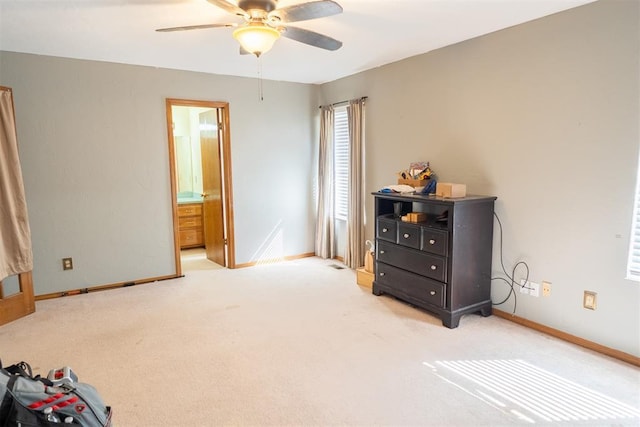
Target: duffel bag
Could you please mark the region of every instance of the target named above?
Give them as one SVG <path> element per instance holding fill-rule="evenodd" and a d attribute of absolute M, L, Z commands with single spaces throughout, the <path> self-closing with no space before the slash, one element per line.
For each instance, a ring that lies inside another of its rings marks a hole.
<path fill-rule="evenodd" d="M 77 377 L 68 367 L 50 371 L 48 377 L 44 378 L 39 375 L 33 376 L 30 366 L 25 361 L 3 368 L 0 362 L 0 427 L 12 427 L 55 426 L 61 424 L 91 427 L 106 427 L 111 426 L 111 409 L 103 403 L 102 399 L 95 388 L 89 384 L 78 382 Z"/>

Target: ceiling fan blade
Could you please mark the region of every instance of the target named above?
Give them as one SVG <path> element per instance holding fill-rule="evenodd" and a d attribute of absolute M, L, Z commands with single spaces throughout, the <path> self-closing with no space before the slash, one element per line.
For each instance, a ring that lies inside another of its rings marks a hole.
<path fill-rule="evenodd" d="M 326 17 L 342 13 L 343 9 L 338 3 L 330 0 L 319 0 L 297 4 L 272 11 L 268 15 L 270 19 L 285 23 L 290 22 L 297 22 L 312 19 Z"/>
<path fill-rule="evenodd" d="M 166 32 L 183 31 L 190 30 L 203 29 L 223 27 L 235 27 L 238 25 L 234 23 L 229 23 L 227 24 L 207 24 L 187 26 L 176 27 L 157 29 L 154 31 L 161 32 Z"/>
<path fill-rule="evenodd" d="M 281 34 L 284 37 L 306 44 L 316 47 L 332 51 L 339 49 L 342 45 L 342 42 L 316 32 L 300 28 L 286 26 Z"/>
<path fill-rule="evenodd" d="M 249 17 L 246 11 L 240 8 L 236 5 L 225 0 L 206 0 L 210 3 L 230 13 L 245 17 Z"/>

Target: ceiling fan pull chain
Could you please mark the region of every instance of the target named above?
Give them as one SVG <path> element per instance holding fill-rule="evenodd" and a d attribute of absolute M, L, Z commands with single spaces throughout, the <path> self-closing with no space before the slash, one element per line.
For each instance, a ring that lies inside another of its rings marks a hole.
<path fill-rule="evenodd" d="M 259 87 L 259 95 L 260 101 L 264 101 L 263 94 L 263 88 L 262 67 L 262 60 L 260 56 L 258 58 L 257 56 L 258 66 Z"/>

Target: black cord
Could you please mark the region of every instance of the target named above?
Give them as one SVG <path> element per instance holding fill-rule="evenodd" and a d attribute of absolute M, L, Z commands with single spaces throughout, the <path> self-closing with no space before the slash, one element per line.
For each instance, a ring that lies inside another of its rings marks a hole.
<path fill-rule="evenodd" d="M 520 261 L 515 264 L 510 275 L 507 272 L 504 265 L 503 250 L 503 228 L 500 220 L 497 214 L 494 211 L 494 215 L 498 223 L 500 232 L 500 261 L 502 270 L 507 278 L 501 277 L 492 277 L 491 280 L 501 280 L 507 283 L 510 288 L 508 295 L 501 301 L 496 303 L 491 303 L 495 306 L 506 303 L 513 294 L 514 301 L 513 314 L 515 314 L 517 305 L 517 294 L 514 289 L 514 286 L 518 286 L 525 287 L 517 284 L 515 280 L 515 274 L 517 269 L 521 264 L 526 268 L 525 283 L 529 283 L 529 267 L 527 263 L 523 261 Z"/>

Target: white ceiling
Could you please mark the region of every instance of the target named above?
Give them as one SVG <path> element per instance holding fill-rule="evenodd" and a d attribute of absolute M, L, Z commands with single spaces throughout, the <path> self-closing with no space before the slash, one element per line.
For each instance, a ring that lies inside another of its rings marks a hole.
<path fill-rule="evenodd" d="M 164 33 L 153 31 L 158 28 L 211 23 L 237 22 L 234 16 L 203 0 L 0 0 L 0 50 L 159 67 L 258 78 L 259 62 L 253 55 L 239 55 L 238 43 L 232 38 L 232 28 L 220 28 Z M 590 0 L 337 0 L 345 11 L 339 15 L 297 23 L 292 25 L 322 33 L 342 41 L 344 46 L 336 51 L 326 51 L 283 38 L 277 41 L 273 49 L 261 57 L 262 77 L 266 79 L 320 84 L 386 64 L 594 1 Z M 279 0 L 279 8 L 308 0 Z"/>

